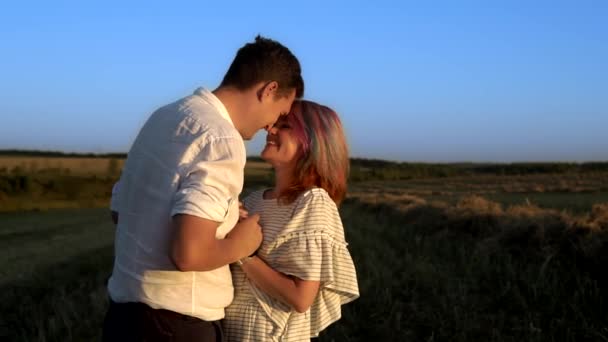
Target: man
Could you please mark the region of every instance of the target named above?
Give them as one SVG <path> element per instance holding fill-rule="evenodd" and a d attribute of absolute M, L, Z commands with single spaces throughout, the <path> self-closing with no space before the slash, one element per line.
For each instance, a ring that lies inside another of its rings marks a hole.
<path fill-rule="evenodd" d="M 118 212 L 115 242 L 115 259 L 113 271 L 108 283 L 108 290 L 111 301 L 104 323 L 104 341 L 222 341 L 220 321 L 224 316 L 224 308 L 232 302 L 233 290 L 228 265 L 254 253 L 262 239 L 259 216 L 253 215 L 238 222 L 239 214 L 238 196 L 242 189 L 246 156 L 243 139 L 250 139 L 260 129 L 269 129 L 280 115 L 288 113 L 294 99 L 302 96 L 304 88 L 299 61 L 287 48 L 275 41 L 258 36 L 253 43 L 247 44 L 240 49 L 219 87 L 212 92 L 200 87 L 191 95 L 161 108 L 152 114 L 139 133 L 129 152 L 120 180 L 120 188 L 113 197 L 112 209 Z"/>

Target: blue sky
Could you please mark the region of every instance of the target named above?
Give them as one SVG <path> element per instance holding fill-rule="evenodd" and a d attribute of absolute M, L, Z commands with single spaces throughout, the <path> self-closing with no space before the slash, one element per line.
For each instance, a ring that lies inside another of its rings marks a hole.
<path fill-rule="evenodd" d="M 512 1 L 384 1 L 228 2 L 211 5 L 203 1 L 144 2 L 22 1 L 0 6 L 0 149 L 12 148 L 94 152 L 126 151 L 148 115 L 156 108 L 191 93 L 197 86 L 217 87 L 238 48 L 259 34 L 281 41 L 301 60 L 306 86 L 306 98 L 334 107 L 343 118 L 353 156 L 408 161 L 571 161 L 608 160 L 608 1 Z M 265 133 L 261 131 L 248 146 L 250 156 L 259 153 Z"/>

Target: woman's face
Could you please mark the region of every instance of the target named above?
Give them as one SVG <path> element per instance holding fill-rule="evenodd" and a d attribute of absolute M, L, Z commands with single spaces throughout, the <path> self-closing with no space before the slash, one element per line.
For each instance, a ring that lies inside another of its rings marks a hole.
<path fill-rule="evenodd" d="M 266 144 L 261 154 L 262 158 L 271 164 L 275 168 L 294 166 L 296 163 L 299 156 L 299 149 L 300 145 L 294 134 L 293 129 L 288 122 L 287 115 L 282 115 L 268 131 L 266 140 Z"/>

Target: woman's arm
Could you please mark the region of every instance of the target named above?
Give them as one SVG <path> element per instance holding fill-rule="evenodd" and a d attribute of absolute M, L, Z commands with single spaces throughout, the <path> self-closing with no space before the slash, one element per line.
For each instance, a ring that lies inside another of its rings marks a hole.
<path fill-rule="evenodd" d="M 241 267 L 251 281 L 265 292 L 276 299 L 288 305 L 300 313 L 306 312 L 312 304 L 319 290 L 320 282 L 303 280 L 293 276 L 286 275 L 275 270 L 258 257 L 256 256 L 244 259 Z"/>

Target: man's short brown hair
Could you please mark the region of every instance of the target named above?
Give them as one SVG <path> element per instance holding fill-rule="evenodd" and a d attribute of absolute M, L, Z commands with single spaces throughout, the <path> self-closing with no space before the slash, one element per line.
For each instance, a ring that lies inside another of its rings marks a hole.
<path fill-rule="evenodd" d="M 253 43 L 248 43 L 239 49 L 220 86 L 233 86 L 240 90 L 244 90 L 260 82 L 267 81 L 276 81 L 278 84 L 277 94 L 286 96 L 295 90 L 296 94 L 296 98 L 302 98 L 304 91 L 304 83 L 301 74 L 301 68 L 298 59 L 293 55 L 289 49 L 276 41 L 258 35 Z"/>

